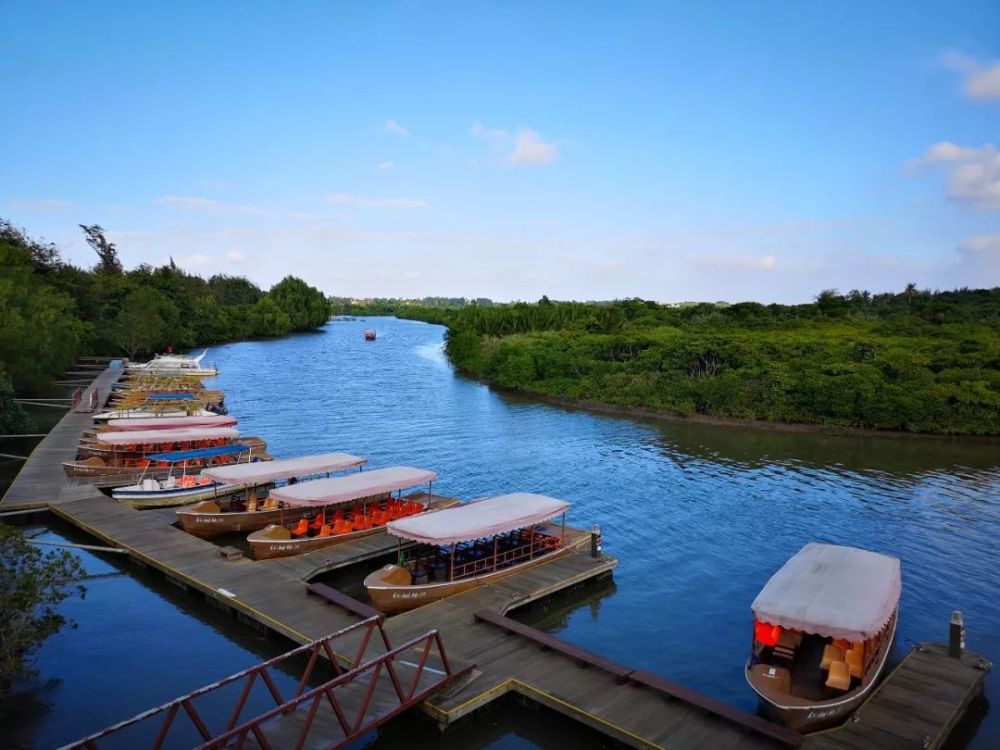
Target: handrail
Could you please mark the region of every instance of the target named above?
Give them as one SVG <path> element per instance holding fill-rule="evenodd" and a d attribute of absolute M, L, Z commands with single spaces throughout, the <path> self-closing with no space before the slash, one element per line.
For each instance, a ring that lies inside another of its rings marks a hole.
<path fill-rule="evenodd" d="M 481 610 L 474 613 L 474 620 L 493 625 L 534 641 L 545 648 L 566 656 L 581 664 L 593 666 L 614 675 L 621 682 L 630 682 L 656 691 L 672 699 L 679 700 L 695 708 L 741 726 L 746 729 L 766 736 L 792 748 L 800 747 L 804 739 L 801 734 L 748 713 L 644 670 L 634 670 L 564 641 L 552 635 L 536 629 L 490 610 Z"/>

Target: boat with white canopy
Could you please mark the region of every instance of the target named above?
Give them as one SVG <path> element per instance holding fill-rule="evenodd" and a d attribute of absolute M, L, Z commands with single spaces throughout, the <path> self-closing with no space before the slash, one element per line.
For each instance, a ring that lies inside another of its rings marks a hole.
<path fill-rule="evenodd" d="M 572 551 L 572 545 L 566 544 L 565 515 L 569 507 L 569 502 L 534 493 L 514 493 L 479 500 L 456 507 L 390 522 L 387 527 L 388 533 L 400 539 L 399 563 L 385 566 L 367 576 L 364 584 L 375 607 L 386 613 L 399 613 L 489 583 L 545 563 Z M 403 551 L 403 540 L 419 544 L 414 550 Z M 544 523 L 561 515 L 561 524 L 557 526 Z"/>
<path fill-rule="evenodd" d="M 399 518 L 425 513 L 428 509 L 447 507 L 459 503 L 456 499 L 435 497 L 431 494 L 432 484 L 438 477 L 434 471 L 404 466 L 396 466 L 288 486 L 272 491 L 271 497 L 284 504 L 313 510 L 313 518 L 301 517 L 297 520 L 270 525 L 249 535 L 247 539 L 256 560 L 300 554 L 361 537 L 383 532 L 385 525 Z M 403 495 L 403 491 L 412 489 L 427 484 L 427 491 Z"/>
<path fill-rule="evenodd" d="M 766 713 L 799 732 L 813 731 L 840 723 L 856 709 L 876 683 L 885 666 L 896 629 L 901 583 L 899 559 L 857 548 L 812 542 L 806 545 L 774 574 L 753 602 L 754 628 L 752 651 L 745 668 L 746 679 L 759 698 Z"/>
<path fill-rule="evenodd" d="M 186 415 L 175 417 L 111 418 L 105 423 L 106 431 L 117 432 L 134 431 L 169 430 L 197 427 L 215 428 L 232 427 L 237 424 L 237 420 L 231 416 L 209 412 L 204 415 Z"/>
<path fill-rule="evenodd" d="M 263 463 L 230 465 L 210 468 L 203 471 L 201 475 L 222 485 L 238 488 L 247 491 L 231 495 L 222 502 L 215 497 L 177 511 L 178 522 L 185 531 L 203 538 L 210 538 L 221 534 L 262 529 L 270 524 L 297 521 L 302 517 L 315 515 L 315 509 L 307 506 L 290 506 L 281 502 L 268 493 L 278 484 L 285 482 L 294 483 L 310 477 L 317 477 L 364 466 L 367 462 L 366 458 L 345 453 L 335 452 L 322 454 L 274 460 Z"/>
<path fill-rule="evenodd" d="M 247 452 L 244 445 L 226 445 L 216 447 L 148 455 L 149 462 L 134 484 L 117 487 L 111 491 L 112 498 L 137 509 L 176 506 L 211 498 L 214 502 L 219 503 L 229 496 L 247 489 L 244 485 L 227 485 L 210 477 L 200 468 L 220 459 L 238 460 L 243 459 L 246 463 L 231 464 L 225 468 L 251 467 L 267 459 Z M 164 463 L 169 467 L 165 476 L 161 473 Z"/>
<path fill-rule="evenodd" d="M 77 460 L 63 463 L 65 473 L 71 477 L 105 480 L 138 477 L 151 470 L 164 474 L 170 469 L 169 463 L 151 460 L 152 454 L 188 451 L 227 446 L 238 446 L 237 455 L 245 454 L 248 459 L 251 454 L 267 460 L 266 443 L 258 437 L 242 436 L 235 428 L 189 428 L 170 430 L 112 431 L 98 433 L 80 442 Z M 233 463 L 239 460 L 224 454 L 210 463 Z M 210 464 L 206 462 L 196 465 L 200 468 Z"/>

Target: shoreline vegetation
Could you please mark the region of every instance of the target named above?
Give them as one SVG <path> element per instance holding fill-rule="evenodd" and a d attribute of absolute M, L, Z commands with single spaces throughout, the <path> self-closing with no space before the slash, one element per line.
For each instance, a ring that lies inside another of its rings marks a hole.
<path fill-rule="evenodd" d="M 348 315 L 387 314 L 447 326 L 446 351 L 450 361 L 464 374 L 507 391 L 526 394 L 564 405 L 642 416 L 794 430 L 807 427 L 833 432 L 995 437 L 1000 435 L 1000 288 L 926 292 L 910 285 L 901 293 L 872 294 L 856 290 L 846 294 L 826 289 L 811 303 L 801 305 L 698 303 L 667 305 L 636 299 L 599 303 L 553 302 L 498 304 L 489 301 L 439 300 L 333 300 L 335 313 Z"/>
<path fill-rule="evenodd" d="M 24 410 L 12 400 L 15 395 L 40 395 L 83 354 L 137 357 L 164 351 L 169 346 L 179 350 L 227 342 L 272 337 L 319 328 L 329 320 L 332 306 L 323 293 L 290 275 L 266 292 L 244 277 L 218 274 L 206 279 L 183 271 L 172 260 L 159 268 L 144 264 L 130 270 L 123 269 L 115 246 L 99 225 L 80 226 L 98 261 L 94 268 L 82 269 L 65 261 L 56 245 L 30 238 L 23 230 L 0 218 L 0 434 L 31 431 Z"/>

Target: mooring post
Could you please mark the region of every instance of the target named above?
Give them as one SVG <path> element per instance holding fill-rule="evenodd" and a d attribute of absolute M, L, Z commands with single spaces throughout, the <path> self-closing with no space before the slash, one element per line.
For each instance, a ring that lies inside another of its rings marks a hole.
<path fill-rule="evenodd" d="M 949 656 L 955 658 L 959 658 L 965 646 L 965 630 L 963 618 L 961 612 L 956 610 L 952 612 L 950 623 L 949 642 Z"/>
<path fill-rule="evenodd" d="M 599 525 L 596 524 L 592 526 L 591 537 L 591 556 L 595 558 L 599 557 L 601 553 L 601 531 Z"/>

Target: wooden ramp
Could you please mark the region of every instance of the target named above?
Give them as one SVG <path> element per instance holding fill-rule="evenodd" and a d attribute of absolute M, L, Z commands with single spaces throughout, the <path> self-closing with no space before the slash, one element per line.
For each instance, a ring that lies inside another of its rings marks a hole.
<path fill-rule="evenodd" d="M 974 652 L 963 651 L 960 658 L 950 658 L 946 647 L 940 644 L 926 643 L 916 646 L 846 724 L 840 727 L 811 735 L 804 746 L 809 750 L 859 750 L 863 748 L 878 748 L 886 750 L 908 750 L 912 748 L 938 748 L 943 746 L 949 734 L 965 713 L 970 703 L 982 695 L 986 676 L 992 667 L 989 660 Z"/>

